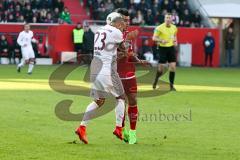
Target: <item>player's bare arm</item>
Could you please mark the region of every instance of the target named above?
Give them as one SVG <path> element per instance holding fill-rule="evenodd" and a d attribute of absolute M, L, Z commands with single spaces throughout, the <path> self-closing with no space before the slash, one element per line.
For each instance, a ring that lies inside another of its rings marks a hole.
<path fill-rule="evenodd" d="M 119 43 L 117 49 L 118 47 L 117 55 L 117 59 L 121 59 L 128 56 L 128 52 L 126 46 L 124 42 L 120 42 L 122 43 Z"/>

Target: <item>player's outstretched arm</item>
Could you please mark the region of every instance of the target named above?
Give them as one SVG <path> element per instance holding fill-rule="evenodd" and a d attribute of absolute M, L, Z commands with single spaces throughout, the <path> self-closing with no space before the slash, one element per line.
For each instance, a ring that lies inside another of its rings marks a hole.
<path fill-rule="evenodd" d="M 146 66 L 151 65 L 148 61 L 139 59 L 137 55 L 137 53 L 132 52 L 129 57 L 129 62 L 137 64 L 140 64 Z"/>

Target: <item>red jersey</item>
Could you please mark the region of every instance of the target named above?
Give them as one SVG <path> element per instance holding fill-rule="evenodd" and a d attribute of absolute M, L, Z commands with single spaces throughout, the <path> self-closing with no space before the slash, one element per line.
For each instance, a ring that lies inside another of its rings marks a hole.
<path fill-rule="evenodd" d="M 129 54 L 128 56 L 118 60 L 117 65 L 117 70 L 119 75 L 121 79 L 130 79 L 135 77 L 135 63 L 134 65 L 133 60 L 131 63 L 131 59 L 133 59 L 133 57 L 134 56 L 130 55 L 133 51 L 133 44 L 132 40 L 126 40 L 126 39 L 128 32 L 129 31 L 125 31 L 123 35 L 124 37 L 124 42 L 128 48 L 128 52 Z"/>

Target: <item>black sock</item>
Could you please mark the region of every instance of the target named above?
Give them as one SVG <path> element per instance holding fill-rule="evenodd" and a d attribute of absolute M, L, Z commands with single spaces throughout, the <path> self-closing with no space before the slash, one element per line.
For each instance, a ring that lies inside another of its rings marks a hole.
<path fill-rule="evenodd" d="M 169 74 L 169 78 L 170 86 L 173 87 L 175 78 L 175 72 L 170 72 Z"/>
<path fill-rule="evenodd" d="M 158 71 L 157 71 L 154 83 L 156 85 L 159 79 L 159 78 L 162 74 L 162 72 Z"/>

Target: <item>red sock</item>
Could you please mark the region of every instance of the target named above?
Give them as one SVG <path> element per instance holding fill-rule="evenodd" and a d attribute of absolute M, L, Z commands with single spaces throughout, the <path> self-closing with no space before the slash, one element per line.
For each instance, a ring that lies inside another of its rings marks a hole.
<path fill-rule="evenodd" d="M 133 106 L 129 106 L 128 109 L 128 114 L 130 122 L 130 128 L 131 130 L 135 130 L 136 129 L 136 125 L 138 117 L 138 110 L 137 105 Z"/>

